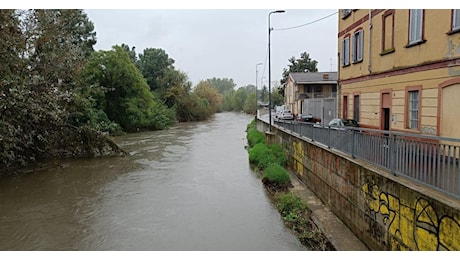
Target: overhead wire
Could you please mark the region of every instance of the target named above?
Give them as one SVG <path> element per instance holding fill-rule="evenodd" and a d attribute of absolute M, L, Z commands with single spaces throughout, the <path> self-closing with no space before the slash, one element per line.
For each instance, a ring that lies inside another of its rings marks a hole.
<path fill-rule="evenodd" d="M 272 30 L 280 31 L 284 30 L 288 30 L 295 29 L 309 25 L 320 21 L 330 17 L 338 13 L 338 11 L 331 14 L 318 19 L 307 23 L 296 26 L 283 28 L 277 29 L 272 28 Z M 263 71 L 261 75 L 261 77 L 264 77 L 268 58 L 268 45 L 267 47 L 266 54 Z"/>
<path fill-rule="evenodd" d="M 339 12 L 335 12 L 331 14 L 326 16 L 313 21 L 308 23 L 296 26 L 283 28 L 276 29 L 272 29 L 275 30 L 279 31 L 284 30 L 289 30 L 299 28 L 305 26 L 310 25 L 312 24 L 320 21 L 330 17 L 338 13 Z"/>

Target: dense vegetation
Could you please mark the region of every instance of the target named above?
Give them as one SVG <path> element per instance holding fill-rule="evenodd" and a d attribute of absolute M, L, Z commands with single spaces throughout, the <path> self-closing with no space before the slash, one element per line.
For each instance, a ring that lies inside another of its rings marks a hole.
<path fill-rule="evenodd" d="M 243 111 L 250 114 L 256 112 L 255 87 L 251 85 L 237 88 L 232 79 L 206 78 L 193 87 L 186 74 L 174 67 L 174 60 L 161 48 L 147 48 L 136 54 L 136 48 L 123 44 L 113 46 L 110 50 L 95 51 L 96 35 L 93 24 L 82 10 L 66 10 L 0 10 L 0 88 L 0 170 L 24 165 L 37 160 L 58 157 L 75 157 L 120 154 L 124 153 L 109 139 L 110 135 L 139 131 L 165 129 L 177 122 L 207 119 L 217 112 L 228 111 Z M 260 93 L 259 100 L 265 101 L 268 97 L 265 87 Z"/>
<path fill-rule="evenodd" d="M 280 145 L 276 144 L 266 144 L 264 134 L 257 130 L 256 123 L 254 119 L 247 127 L 246 131 L 247 133 L 249 160 L 258 172 L 262 172 L 262 180 L 268 188 L 276 190 L 284 190 L 291 185 L 289 173 L 284 168 L 286 165 L 286 157 Z"/>
<path fill-rule="evenodd" d="M 301 243 L 311 250 L 320 251 L 324 251 L 335 250 L 327 238 L 318 228 L 311 218 L 311 211 L 305 201 L 294 191 L 289 190 L 292 186 L 289 172 L 285 169 L 286 163 L 286 156 L 283 151 L 282 147 L 276 144 L 267 145 L 265 141 L 265 137 L 263 133 L 257 130 L 256 121 L 254 120 L 248 124 L 246 128 L 248 145 L 249 160 L 256 171 L 261 173 L 263 183 L 272 196 L 273 201 L 277 208 L 286 226 L 290 228 L 296 235 L 299 239 Z"/>

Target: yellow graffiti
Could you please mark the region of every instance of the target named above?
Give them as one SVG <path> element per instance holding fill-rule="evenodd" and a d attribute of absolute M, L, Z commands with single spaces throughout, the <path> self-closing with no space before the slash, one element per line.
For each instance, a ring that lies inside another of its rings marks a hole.
<path fill-rule="evenodd" d="M 305 157 L 305 153 L 301 142 L 293 142 L 293 157 L 294 161 L 293 166 L 294 170 L 301 175 L 303 175 L 303 158 Z"/>
<path fill-rule="evenodd" d="M 388 241 L 390 246 L 391 250 L 421 250 L 425 251 L 444 250 L 460 250 L 460 222 L 452 217 L 446 216 L 439 217 L 435 210 L 429 202 L 423 199 L 419 199 L 414 203 L 401 203 L 400 199 L 394 196 L 380 191 L 380 187 L 372 181 L 364 183 L 361 187 L 368 209 L 374 212 L 371 221 L 369 229 L 379 229 L 378 226 L 384 227 L 389 234 L 381 234 L 382 237 L 376 239 Z M 370 234 L 380 234 L 379 230 L 370 230 Z M 409 205 L 414 205 L 412 209 Z"/>

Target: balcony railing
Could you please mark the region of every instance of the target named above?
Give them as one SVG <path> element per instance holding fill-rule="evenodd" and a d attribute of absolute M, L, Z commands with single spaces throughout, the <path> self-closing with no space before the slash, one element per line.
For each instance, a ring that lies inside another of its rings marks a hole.
<path fill-rule="evenodd" d="M 310 92 L 308 93 L 297 93 L 296 98 L 296 100 L 303 99 L 320 98 L 331 98 L 336 97 L 336 92 Z"/>

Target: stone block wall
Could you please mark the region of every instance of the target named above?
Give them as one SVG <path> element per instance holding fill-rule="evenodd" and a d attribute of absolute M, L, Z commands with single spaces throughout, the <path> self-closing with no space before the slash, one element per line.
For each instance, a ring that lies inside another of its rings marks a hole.
<path fill-rule="evenodd" d="M 270 143 L 278 143 L 284 147 L 288 154 L 288 166 L 306 185 L 319 198 L 372 250 L 460 250 L 460 201 L 435 190 L 417 183 L 402 176 L 393 176 L 388 172 L 340 153 L 319 145 L 288 131 L 272 126 L 272 134 L 265 135 Z M 267 126 L 265 122 L 258 120 L 258 130 L 266 131 Z"/>

